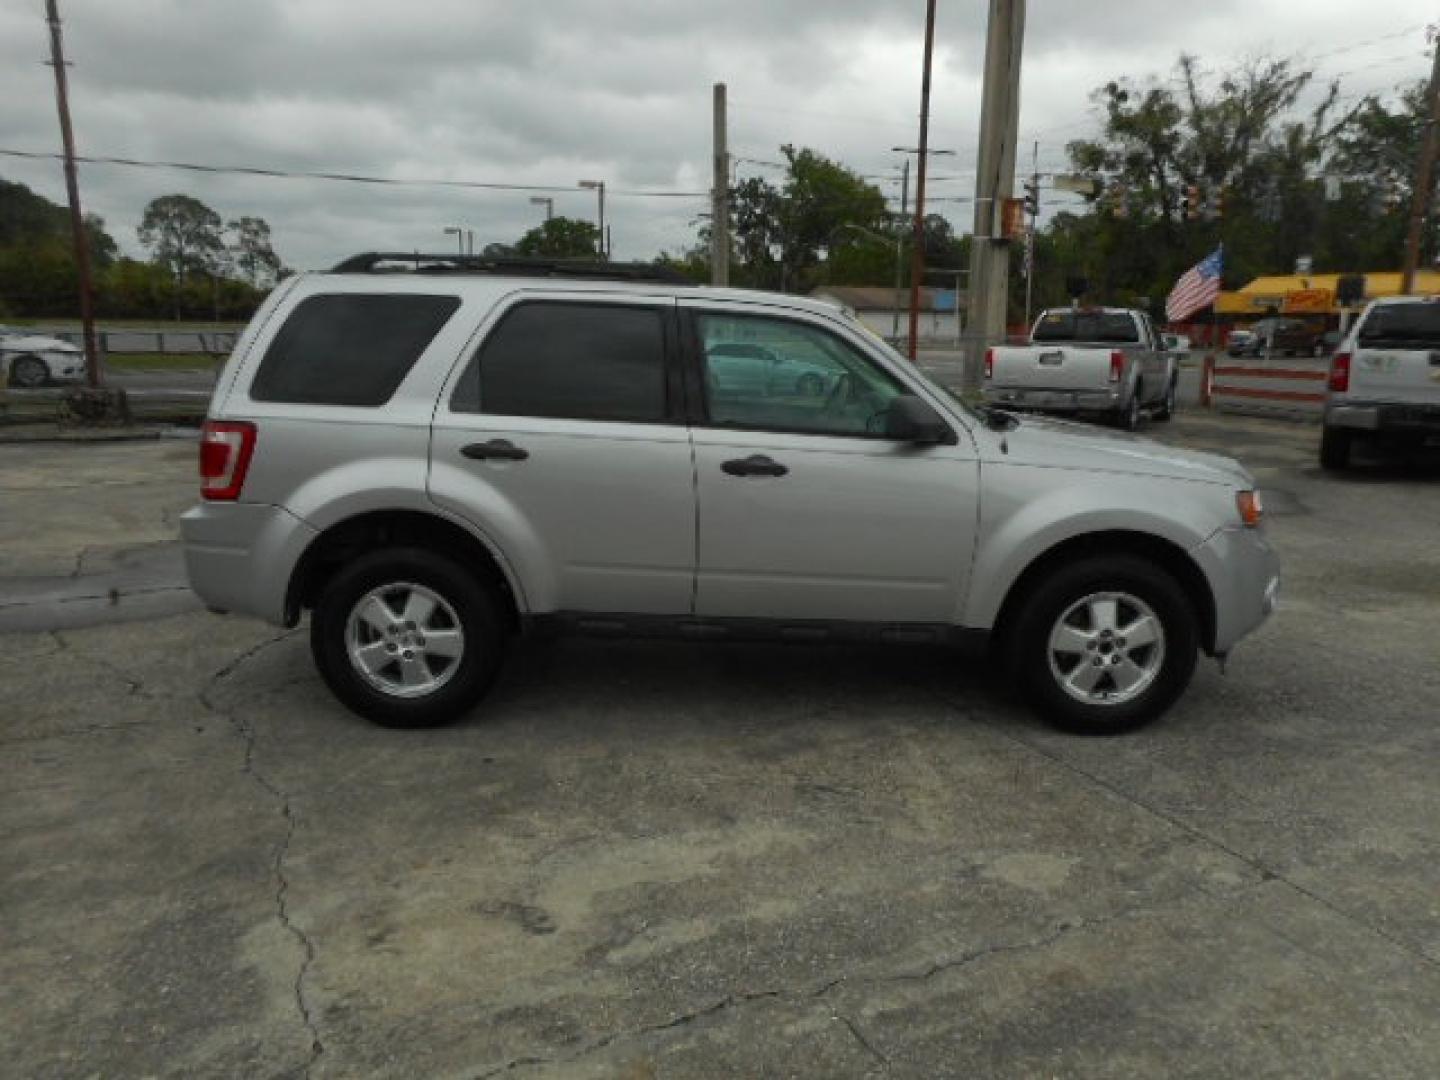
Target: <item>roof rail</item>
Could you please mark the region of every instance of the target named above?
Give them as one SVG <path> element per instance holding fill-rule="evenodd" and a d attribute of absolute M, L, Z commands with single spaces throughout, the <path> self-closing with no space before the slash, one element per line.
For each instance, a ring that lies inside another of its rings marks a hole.
<path fill-rule="evenodd" d="M 400 252 L 366 252 L 344 259 L 332 268 L 331 273 L 369 273 L 408 272 L 423 274 L 489 274 L 513 276 L 580 278 L 690 285 L 695 283 L 668 266 L 642 263 L 619 263 L 588 260 Z"/>

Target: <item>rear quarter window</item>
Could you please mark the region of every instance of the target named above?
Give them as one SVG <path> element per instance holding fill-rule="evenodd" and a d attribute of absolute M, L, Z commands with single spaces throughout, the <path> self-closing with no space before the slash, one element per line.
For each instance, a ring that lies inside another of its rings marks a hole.
<path fill-rule="evenodd" d="M 461 303 L 458 297 L 441 295 L 344 293 L 311 296 L 296 305 L 268 347 L 249 391 L 253 401 L 376 408 L 388 401 L 415 363 Z"/>

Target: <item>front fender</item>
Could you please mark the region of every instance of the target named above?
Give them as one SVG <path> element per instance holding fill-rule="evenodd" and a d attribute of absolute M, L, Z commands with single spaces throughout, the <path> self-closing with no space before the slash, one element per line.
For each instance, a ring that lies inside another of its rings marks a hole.
<path fill-rule="evenodd" d="M 1090 473 L 1071 469 L 987 464 L 981 518 L 970 588 L 955 621 L 969 628 L 992 628 L 1008 594 L 1027 566 L 1058 545 L 1089 534 L 1121 531 L 1145 534 L 1168 542 L 1188 554 L 1215 532 L 1218 508 L 1228 497 L 1228 488 L 1213 483 L 1117 474 L 1110 483 Z"/>

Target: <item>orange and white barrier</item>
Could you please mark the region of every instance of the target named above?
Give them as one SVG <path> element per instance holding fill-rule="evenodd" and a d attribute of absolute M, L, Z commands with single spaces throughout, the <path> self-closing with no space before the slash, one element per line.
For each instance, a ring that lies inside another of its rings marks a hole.
<path fill-rule="evenodd" d="M 1201 405 L 1232 412 L 1319 421 L 1323 413 L 1329 361 L 1301 359 L 1268 359 L 1240 360 L 1207 355 L 1204 361 L 1201 389 Z"/>

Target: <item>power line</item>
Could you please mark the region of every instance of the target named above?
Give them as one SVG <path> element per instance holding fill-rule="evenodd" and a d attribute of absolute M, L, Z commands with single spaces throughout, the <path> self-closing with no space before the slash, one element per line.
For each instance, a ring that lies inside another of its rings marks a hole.
<path fill-rule="evenodd" d="M 567 193 L 576 191 L 575 185 L 540 185 L 458 180 L 420 179 L 401 179 L 339 173 L 299 171 L 243 166 L 219 166 L 184 162 L 143 160 L 117 157 L 77 156 L 75 161 L 92 164 L 161 169 L 172 169 L 209 174 L 241 175 L 280 179 L 316 180 L 393 186 L 457 188 L 519 192 Z M 709 191 L 667 191 L 640 189 L 616 189 L 607 187 L 607 195 L 642 198 L 709 198 Z M 59 160 L 63 155 L 51 152 L 37 152 L 0 148 L 0 156 L 37 160 Z"/>

